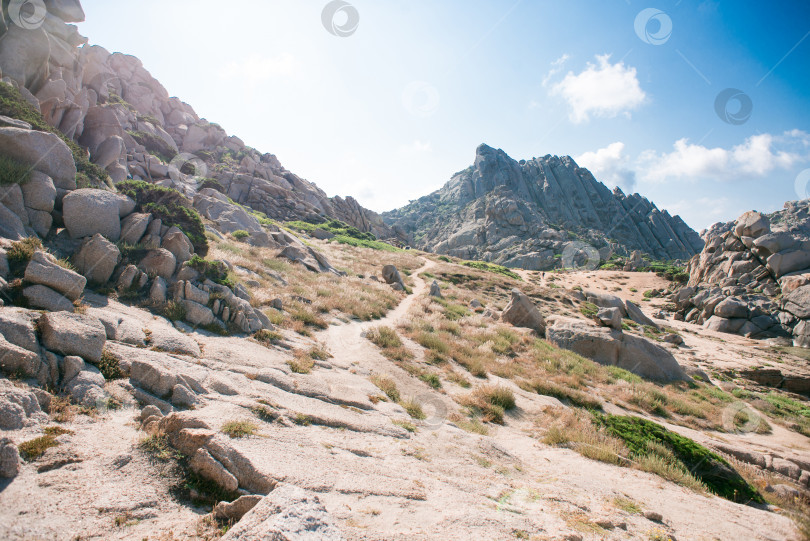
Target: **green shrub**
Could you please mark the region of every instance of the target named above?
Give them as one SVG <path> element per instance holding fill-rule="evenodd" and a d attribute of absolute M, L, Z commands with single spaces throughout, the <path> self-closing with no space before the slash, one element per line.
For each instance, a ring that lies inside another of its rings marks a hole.
<path fill-rule="evenodd" d="M 121 379 L 125 377 L 121 371 L 119 365 L 119 361 L 112 353 L 105 349 L 102 353 L 101 359 L 97 366 L 100 371 L 106 380 L 109 381 L 117 379 Z"/>
<path fill-rule="evenodd" d="M 118 191 L 136 201 L 136 210 L 140 212 L 147 212 L 162 220 L 162 224 L 170 227 L 176 226 L 186 234 L 194 247 L 195 252 L 204 257 L 208 251 L 208 243 L 201 218 L 188 199 L 176 190 L 156 185 L 143 181 L 128 180 L 117 185 Z"/>
<path fill-rule="evenodd" d="M 203 178 L 200 182 L 198 186 L 198 190 L 207 189 L 213 189 L 223 194 L 227 195 L 226 191 L 224 187 L 220 182 L 215 179 L 211 178 Z"/>
<path fill-rule="evenodd" d="M 22 184 L 26 182 L 30 175 L 31 168 L 24 164 L 7 156 L 0 156 L 0 186 L 4 186 L 16 184 Z"/>
<path fill-rule="evenodd" d="M 236 239 L 241 241 L 242 240 L 246 238 L 250 237 L 250 233 L 244 230 L 237 230 L 232 233 L 232 236 Z"/>
<path fill-rule="evenodd" d="M 235 285 L 229 276 L 229 269 L 223 262 L 206 260 L 195 253 L 187 263 L 190 267 L 199 272 L 205 277 L 218 284 L 231 288 Z"/>
<path fill-rule="evenodd" d="M 56 440 L 56 436 L 52 434 L 47 434 L 19 444 L 18 447 L 20 453 L 23 459 L 27 461 L 32 461 L 42 456 L 48 449 L 60 445 Z"/>
<path fill-rule="evenodd" d="M 185 307 L 182 303 L 175 301 L 169 301 L 164 308 L 162 312 L 164 317 L 165 317 L 171 321 L 180 321 L 184 320 L 186 315 L 186 311 Z"/>
<path fill-rule="evenodd" d="M 506 267 L 490 263 L 479 261 L 462 261 L 461 265 L 480 270 L 496 273 L 517 280 L 521 280 L 520 276 Z"/>
<path fill-rule="evenodd" d="M 42 249 L 42 245 L 41 240 L 37 237 L 29 237 L 19 241 L 13 242 L 7 252 L 7 257 L 10 269 L 12 275 L 21 275 L 27 265 L 31 260 L 34 254 L 37 250 Z"/>

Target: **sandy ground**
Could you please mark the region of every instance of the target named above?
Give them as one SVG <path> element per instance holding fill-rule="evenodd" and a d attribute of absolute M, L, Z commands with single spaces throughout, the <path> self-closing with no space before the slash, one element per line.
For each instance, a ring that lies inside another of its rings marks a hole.
<path fill-rule="evenodd" d="M 263 398 L 290 415 L 306 415 L 311 425 L 261 423 L 258 435 L 231 441 L 263 472 L 280 481 L 296 484 L 318 494 L 348 540 L 513 539 L 526 535 L 533 539 L 653 539 L 668 533 L 680 540 L 795 540 L 794 523 L 779 514 L 696 493 L 650 474 L 589 460 L 572 451 L 550 447 L 534 438 L 534 414 L 559 401 L 524 392 L 507 381 L 500 382 L 514 389 L 518 408 L 487 436 L 466 433 L 445 419 L 457 407 L 449 396 L 467 391 L 446 387 L 446 394 L 434 391 L 387 359 L 362 335 L 371 325 L 395 326 L 405 318 L 414 302 L 427 293 L 427 284 L 417 275 L 433 265 L 428 262 L 414 274 L 414 292 L 381 322 L 336 324 L 316 336 L 333 353 L 333 358 L 318 364 L 310 375 L 291 374 L 286 365 L 289 354 L 241 339 L 192 334 L 204 349 L 203 359 L 173 356 L 178 370 L 193 370 L 229 383 L 236 394 L 209 393 L 194 414 L 216 429 L 227 420 L 252 417 L 247 408 Z M 70 427 L 77 433 L 60 437 L 64 444 L 48 452 L 42 461 L 53 460 L 57 452 L 73 459 L 47 473 L 36 473 L 39 462 L 25 465 L 20 476 L 0 486 L 0 539 L 194 539 L 202 510 L 175 499 L 167 488 L 166 472 L 148 460 L 135 446 L 142 436 L 132 421 L 138 410 L 127 408 L 91 419 L 80 415 Z M 697 329 L 684 333 L 687 348 L 677 356 L 706 369 L 761 360 L 741 356 L 752 351 L 745 339 L 712 336 Z M 666 285 L 653 275 L 587 273 L 561 276 L 558 285 L 623 289 L 615 294 L 639 301 L 644 290 Z M 411 434 L 393 421 L 412 421 L 400 406 L 384 402 L 373 404 L 367 397 L 379 392 L 367 379 L 376 372 L 393 377 L 403 395 L 417 398 L 429 416 Z M 775 430 L 773 435 L 750 438 L 754 445 L 810 455 L 808 440 L 785 430 Z M 661 523 L 622 509 L 616 498 L 634 501 L 641 509 L 662 514 Z M 36 428 L 8 434 L 17 442 L 39 434 Z"/>

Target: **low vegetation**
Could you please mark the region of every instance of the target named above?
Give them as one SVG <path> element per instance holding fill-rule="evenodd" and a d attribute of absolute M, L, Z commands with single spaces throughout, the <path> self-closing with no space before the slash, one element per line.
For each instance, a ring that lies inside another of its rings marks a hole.
<path fill-rule="evenodd" d="M 235 420 L 224 423 L 219 431 L 231 438 L 241 438 L 254 435 L 258 429 L 257 425 L 251 421 L 247 420 Z"/>
<path fill-rule="evenodd" d="M 339 220 L 332 219 L 320 223 L 303 221 L 292 221 L 285 223 L 286 227 L 311 234 L 318 230 L 323 231 L 333 236 L 328 240 L 348 245 L 392 252 L 402 251 L 397 247 L 392 245 L 378 240 L 372 233 L 362 231 Z"/>
<path fill-rule="evenodd" d="M 186 234 L 194 247 L 194 251 L 201 256 L 205 256 L 208 251 L 208 243 L 202 221 L 199 214 L 193 207 L 191 201 L 179 192 L 173 189 L 148 183 L 144 181 L 129 180 L 116 185 L 119 192 L 132 198 L 136 203 L 136 211 L 152 213 L 154 217 L 162 220 L 163 225 L 171 227 L 177 227 Z"/>
<path fill-rule="evenodd" d="M 516 280 L 522 280 L 518 274 L 504 266 L 494 264 L 480 261 L 461 261 L 459 264 L 472 268 L 503 275 Z"/>
<path fill-rule="evenodd" d="M 11 158 L 6 156 L 0 156 L 0 186 L 7 186 L 15 184 L 24 184 L 28 179 L 32 168 Z"/>

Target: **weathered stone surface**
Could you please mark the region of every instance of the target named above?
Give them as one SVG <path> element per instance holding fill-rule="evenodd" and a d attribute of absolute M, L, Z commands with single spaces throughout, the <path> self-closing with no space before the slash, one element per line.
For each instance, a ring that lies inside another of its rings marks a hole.
<path fill-rule="evenodd" d="M 278 487 L 265 497 L 250 511 L 223 537 L 223 541 L 258 541 L 271 539 L 281 541 L 309 540 L 326 541 L 342 541 L 343 537 L 318 497 L 295 486 L 286 484 Z"/>
<path fill-rule="evenodd" d="M 774 276 L 778 278 L 790 273 L 806 269 L 810 269 L 810 251 L 806 250 L 792 250 L 794 251 L 782 252 L 771 255 L 767 260 L 767 268 L 772 272 Z"/>
<path fill-rule="evenodd" d="M 48 212 L 53 211 L 57 193 L 56 188 L 51 178 L 45 174 L 38 171 L 32 171 L 27 182 L 21 185 L 21 189 L 24 197 L 25 206 L 32 209 Z"/>
<path fill-rule="evenodd" d="M 704 327 L 712 331 L 730 334 L 733 334 L 740 330 L 743 325 L 746 321 L 745 319 L 728 319 L 715 315 L 705 322 Z"/>
<path fill-rule="evenodd" d="M 737 237 L 750 237 L 755 239 L 764 235 L 770 232 L 770 222 L 767 216 L 755 211 L 750 211 L 745 213 L 738 219 L 734 228 L 734 232 Z"/>
<path fill-rule="evenodd" d="M 215 518 L 222 520 L 230 520 L 237 523 L 243 516 L 260 502 L 263 497 L 258 495 L 245 495 L 232 502 L 221 502 L 217 504 L 212 512 Z"/>
<path fill-rule="evenodd" d="M 66 384 L 66 389 L 74 400 L 79 404 L 86 407 L 91 407 L 103 405 L 107 396 L 103 388 L 105 384 L 105 379 L 96 367 L 88 365 Z"/>
<path fill-rule="evenodd" d="M 106 341 L 106 331 L 101 321 L 91 316 L 61 312 L 43 314 L 39 321 L 39 328 L 41 332 L 42 342 L 46 349 L 65 355 L 75 355 L 94 363 L 100 361 L 104 345 Z"/>
<path fill-rule="evenodd" d="M 502 314 L 502 319 L 506 322 L 518 327 L 522 327 L 531 329 L 535 331 L 541 336 L 545 336 L 546 327 L 544 318 L 532 301 L 518 289 L 511 290 L 511 298 L 510 302 L 504 310 Z"/>
<path fill-rule="evenodd" d="M 404 290 L 404 283 L 400 274 L 397 268 L 393 265 L 385 265 L 382 270 L 382 276 L 387 284 L 398 284 L 402 285 Z"/>
<path fill-rule="evenodd" d="M 36 353 L 7 341 L 1 334 L 0 336 L 0 369 L 7 374 L 14 374 L 21 373 L 26 377 L 32 377 L 36 376 L 40 368 L 41 361 L 40 356 Z"/>
<path fill-rule="evenodd" d="M 179 407 L 190 407 L 197 404 L 198 400 L 194 392 L 187 388 L 186 386 L 178 384 L 173 387 L 171 399 L 172 404 Z"/>
<path fill-rule="evenodd" d="M 0 153 L 32 167 L 50 177 L 58 188 L 72 190 L 76 189 L 75 177 L 77 172 L 72 153 L 65 143 L 54 134 L 39 131 L 8 127 L 0 127 Z"/>
<path fill-rule="evenodd" d="M 215 320 L 215 317 L 212 311 L 206 306 L 190 300 L 184 300 L 183 304 L 186 310 L 185 320 L 194 325 L 198 325 L 200 326 L 213 324 Z"/>
<path fill-rule="evenodd" d="M 75 312 L 75 305 L 65 295 L 45 286 L 39 285 L 35 285 L 24 288 L 23 294 L 29 306 L 40 309 L 56 312 L 60 311 L 71 312 Z"/>
<path fill-rule="evenodd" d="M 0 308 L 0 334 L 9 342 L 15 345 L 23 348 L 35 353 L 39 353 L 39 345 L 37 339 L 34 325 L 34 321 L 41 315 L 36 312 L 19 308 Z"/>
<path fill-rule="evenodd" d="M 612 328 L 621 331 L 622 329 L 622 315 L 618 308 L 612 307 L 614 308 L 601 308 L 594 318 L 603 326 Z"/>
<path fill-rule="evenodd" d="M 810 319 L 810 285 L 806 285 L 798 288 L 786 295 L 784 300 L 785 309 L 797 317 L 804 319 Z"/>
<path fill-rule="evenodd" d="M 9 209 L 0 202 L 0 237 L 15 240 L 19 240 L 26 237 L 27 235 L 24 225 L 19 216 Z"/>
<path fill-rule="evenodd" d="M 159 398 L 168 398 L 171 394 L 177 382 L 177 377 L 165 367 L 155 361 L 135 360 L 132 361 L 130 369 L 130 379 L 133 384 L 153 394 Z"/>
<path fill-rule="evenodd" d="M 194 250 L 192 243 L 184 233 L 175 227 L 169 230 L 163 238 L 161 247 L 172 253 L 175 257 L 177 263 L 182 263 L 190 260 Z"/>
<path fill-rule="evenodd" d="M 0 478 L 15 478 L 19 472 L 20 464 L 20 456 L 17 446 L 8 438 L 0 438 Z"/>
<path fill-rule="evenodd" d="M 119 136 L 113 136 L 98 145 L 95 152 L 91 157 L 92 162 L 105 169 L 112 164 L 118 161 L 126 151 L 124 140 Z"/>
<path fill-rule="evenodd" d="M 174 273 L 177 266 L 177 261 L 174 255 L 169 250 L 162 249 L 151 250 L 138 265 L 141 270 L 150 276 L 158 276 L 166 279 L 170 279 Z"/>
<path fill-rule="evenodd" d="M 87 278 L 88 282 L 101 285 L 108 282 L 121 259 L 120 250 L 116 245 L 106 239 L 102 235 L 97 233 L 83 242 L 74 256 L 74 262 L 79 272 Z"/>
<path fill-rule="evenodd" d="M 39 403 L 34 393 L 17 387 L 11 382 L 5 379 L 0 379 L 0 430 L 17 430 L 35 424 L 47 422 L 48 418 L 41 410 Z"/>
<path fill-rule="evenodd" d="M 661 381 L 674 381 L 687 379 L 686 374 L 672 355 L 665 349 L 645 338 L 602 327 L 596 327 L 583 321 L 564 318 L 557 318 L 552 326 L 547 329 L 547 339 L 559 347 L 570 350 L 602 364 L 618 366 L 646 378 Z"/>
<path fill-rule="evenodd" d="M 644 326 L 650 326 L 655 328 L 659 327 L 654 321 L 644 314 L 640 307 L 631 301 L 626 301 L 625 306 L 628 317 L 634 322 Z"/>
<path fill-rule="evenodd" d="M 100 234 L 115 242 L 119 240 L 121 232 L 121 217 L 130 213 L 135 203 L 124 196 L 104 190 L 90 189 L 80 189 L 68 193 L 63 199 L 63 220 L 71 236 L 75 239 Z"/>
<path fill-rule="evenodd" d="M 747 318 L 749 314 L 749 311 L 746 303 L 739 299 L 734 297 L 729 297 L 718 304 L 714 309 L 714 315 L 725 318 Z"/>
<path fill-rule="evenodd" d="M 189 466 L 192 470 L 203 477 L 212 481 L 226 490 L 231 491 L 236 491 L 239 485 L 237 479 L 218 461 L 205 449 L 201 448 L 195 452 L 190 462 Z"/>
<path fill-rule="evenodd" d="M 76 272 L 64 268 L 57 264 L 55 258 L 38 250 L 32 258 L 26 268 L 24 276 L 25 281 L 29 283 L 44 285 L 62 294 L 70 300 L 75 301 L 82 295 L 87 279 Z"/>
<path fill-rule="evenodd" d="M 435 280 L 431 283 L 429 294 L 432 297 L 442 298 L 441 289 L 437 281 Z"/>
<path fill-rule="evenodd" d="M 121 221 L 121 241 L 134 246 L 138 244 L 144 235 L 151 220 L 151 214 L 145 213 L 132 213 Z"/>
<path fill-rule="evenodd" d="M 601 308 L 617 308 L 620 312 L 623 318 L 628 316 L 624 301 L 617 296 L 606 293 L 587 291 L 586 290 L 585 295 L 587 301 Z"/>

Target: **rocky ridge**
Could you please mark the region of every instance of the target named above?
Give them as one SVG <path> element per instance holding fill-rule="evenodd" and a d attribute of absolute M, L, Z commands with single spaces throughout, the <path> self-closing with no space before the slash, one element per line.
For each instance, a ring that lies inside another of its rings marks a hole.
<path fill-rule="evenodd" d="M 738 334 L 754 338 L 790 337 L 796 347 L 810 347 L 810 223 L 810 200 L 786 203 L 783 209 L 770 215 L 753 211 L 747 212 L 734 222 L 715 225 L 705 233 L 706 245 L 702 252 L 691 259 L 688 266 L 690 277 L 688 285 L 678 290 L 672 297 L 677 307 L 675 318 L 702 325 L 719 332 Z"/>
<path fill-rule="evenodd" d="M 559 267 L 567 248 L 575 253 L 594 245 L 599 251 L 599 259 L 606 260 L 615 252 L 628 254 L 638 249 L 653 258 L 663 260 L 688 259 L 701 250 L 704 245 L 698 235 L 677 216 L 672 216 L 638 194 L 626 195 L 617 188 L 612 192 L 585 169 L 580 167 L 569 157 L 546 156 L 518 162 L 503 152 L 482 144 L 477 150 L 474 165 L 454 175 L 443 188 L 400 209 L 382 214 L 387 224 L 419 248 L 468 259 L 476 259 L 529 270 L 541 270 Z"/>
<path fill-rule="evenodd" d="M 177 188 L 192 196 L 204 178 L 216 179 L 218 188 L 234 201 L 279 220 L 319 220 L 334 218 L 382 238 L 393 236 L 377 214 L 364 208 L 353 198 L 329 197 L 314 184 L 285 169 L 274 155 L 260 153 L 235 136 L 230 136 L 218 125 L 200 118 L 191 106 L 174 97 L 148 72 L 137 58 L 90 45 L 71 22 L 82 22 L 85 17 L 79 1 L 46 1 L 48 10 L 40 27 L 22 28 L 6 16 L 0 29 L 0 77 L 4 83 L 14 85 L 31 105 L 40 111 L 45 121 L 88 151 L 90 160 L 115 183 L 129 179 L 140 179 Z M 8 120 L 0 123 L 0 139 L 6 149 L 12 136 L 18 143 L 28 136 L 8 130 L 32 128 L 24 123 L 11 126 Z M 68 170 L 62 179 L 53 176 L 58 188 L 69 187 L 74 181 Z"/>

